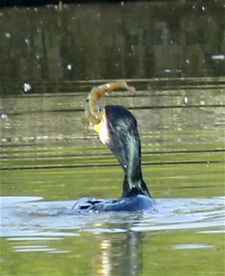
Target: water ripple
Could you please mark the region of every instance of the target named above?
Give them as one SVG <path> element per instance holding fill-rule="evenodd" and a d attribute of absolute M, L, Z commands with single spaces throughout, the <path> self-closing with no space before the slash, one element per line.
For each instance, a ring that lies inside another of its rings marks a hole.
<path fill-rule="evenodd" d="M 154 211 L 130 213 L 125 212 L 115 213 L 111 212 L 107 213 L 92 213 L 75 215 L 72 207 L 75 201 L 42 201 L 40 197 L 1 197 L 1 211 L 2 217 L 1 224 L 1 237 L 16 238 L 22 237 L 25 238 L 62 238 L 66 236 L 74 236 L 79 235 L 83 232 L 103 233 L 114 233 L 130 231 L 146 232 L 155 231 L 164 231 L 196 229 L 196 231 L 203 233 L 224 233 L 225 229 L 224 221 L 225 213 L 225 197 L 219 197 L 195 199 L 194 198 L 156 199 Z"/>

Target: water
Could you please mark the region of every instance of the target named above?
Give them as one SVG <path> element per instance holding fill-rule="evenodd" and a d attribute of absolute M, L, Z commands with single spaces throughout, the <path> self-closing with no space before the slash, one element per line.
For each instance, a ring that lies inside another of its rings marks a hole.
<path fill-rule="evenodd" d="M 167 267 L 167 275 L 183 275 L 195 270 L 196 275 L 206 274 L 221 275 L 224 271 L 224 217 L 225 213 L 224 180 L 224 132 L 225 118 L 223 78 L 214 79 L 208 88 L 193 79 L 191 86 L 187 89 L 172 85 L 167 79 L 167 88 L 163 89 L 159 79 L 159 88 L 155 90 L 145 88 L 152 80 L 141 83 L 133 82 L 137 88 L 136 93 L 114 92 L 105 102 L 119 103 L 130 108 L 137 118 L 141 134 L 143 151 L 142 161 L 144 177 L 155 200 L 154 209 L 148 212 L 139 213 L 74 214 L 72 207 L 78 198 L 85 197 L 107 198 L 120 196 L 121 191 L 122 171 L 108 149 L 101 145 L 96 136 L 89 128 L 81 107 L 88 91 L 83 93 L 41 94 L 3 97 L 5 116 L 1 122 L 1 236 L 2 258 L 2 275 L 139 275 L 160 274 L 163 267 Z M 187 85 L 183 79 L 183 87 Z"/>
<path fill-rule="evenodd" d="M 2 229 L 2 247 L 4 251 L 4 260 L 9 263 L 3 275 L 15 275 L 10 270 L 14 262 L 11 258 L 16 258 L 17 262 L 16 267 L 20 267 L 18 276 L 26 272 L 26 275 L 42 273 L 56 273 L 60 271 L 59 276 L 68 273 L 78 275 L 123 275 L 129 273 L 128 275 L 147 275 L 151 272 L 160 274 L 160 267 L 168 266 L 168 275 L 174 275 L 174 266 L 170 264 L 175 258 L 179 260 L 177 267 L 180 276 L 183 271 L 184 265 L 191 269 L 193 261 L 201 266 L 201 270 L 206 266 L 205 261 L 202 261 L 202 256 L 212 262 L 207 266 L 213 275 L 217 275 L 214 271 L 223 271 L 223 244 L 221 240 L 224 236 L 224 197 L 216 197 L 209 199 L 198 199 L 178 198 L 156 199 L 156 209 L 150 212 L 129 214 L 125 213 L 115 214 L 111 213 L 99 214 L 88 214 L 80 216 L 74 216 L 71 207 L 75 201 L 44 201 L 36 197 L 4 197 L 2 201 L 3 224 Z M 29 264 L 24 264 L 24 258 L 29 259 Z M 195 273 L 201 274 L 200 267 Z M 69 270 L 64 272 L 62 265 Z M 53 263 L 55 267 L 48 267 Z"/>
<path fill-rule="evenodd" d="M 224 1 L 207 1 L 207 3 L 194 3 L 186 1 L 174 1 L 170 3 L 159 1 L 151 3 L 137 1 L 140 3 L 112 4 L 72 5 L 66 6 L 61 13 L 54 7 L 19 9 L 6 9 L 0 11 L 1 40 L 0 45 L 0 64 L 5 65 L 0 67 L 1 82 L 0 87 L 0 94 L 13 94 L 34 92 L 39 93 L 65 92 L 85 90 L 88 84 L 82 81 L 93 81 L 119 78 L 130 79 L 169 77 L 193 77 L 224 76 L 225 69 L 224 16 L 225 12 Z"/>
<path fill-rule="evenodd" d="M 74 212 L 72 208 L 74 201 L 51 201 L 45 202 L 41 197 L 3 197 L 1 202 L 3 217 L 2 237 L 24 238 L 24 236 L 40 237 L 77 236 L 82 232 L 105 233 L 123 233 L 127 231 L 144 232 L 162 231 L 186 229 L 202 229 L 202 233 L 224 233 L 224 197 L 214 197 L 210 199 L 176 198 L 156 199 L 153 210 L 142 212 L 135 212 L 131 213 L 127 212 L 115 213 L 111 212 L 105 213 L 92 213 L 78 214 Z"/>
<path fill-rule="evenodd" d="M 59 12 L 53 8 L 7 9 L 1 11 L 0 70 L 2 78 L 0 86 L 1 158 L 1 259 L 0 270 L 2 275 L 163 275 L 224 275 L 225 187 L 224 163 L 225 159 L 225 111 L 224 44 L 221 38 L 224 30 L 224 5 L 217 1 L 203 5 L 155 1 L 148 3 L 117 5 L 100 5 L 70 6 Z M 103 99 L 102 104 L 112 103 L 124 105 L 131 110 L 137 119 L 142 143 L 142 167 L 145 180 L 155 201 L 154 208 L 148 212 L 126 213 L 94 213 L 82 215 L 74 214 L 72 207 L 78 199 L 84 197 L 115 198 L 121 195 L 122 171 L 114 157 L 105 146 L 101 145 L 94 132 L 90 130 L 83 111 L 83 102 L 92 86 L 116 78 L 125 78 L 136 87 L 136 92 L 115 92 Z M 90 34 L 79 31 L 81 27 L 95 34 L 90 47 Z M 113 40 L 106 38 L 105 27 L 110 34 L 121 38 Z M 136 27 L 134 17 L 139 19 Z M 166 59 L 162 53 L 169 53 Z"/>

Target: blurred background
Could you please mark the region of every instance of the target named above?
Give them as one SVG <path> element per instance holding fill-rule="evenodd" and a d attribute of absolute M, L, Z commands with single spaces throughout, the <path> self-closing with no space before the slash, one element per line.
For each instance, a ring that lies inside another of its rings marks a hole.
<path fill-rule="evenodd" d="M 132 2 L 101 3 L 82 5 L 52 5 L 21 8 L 19 6 L 8 9 L 4 8 L 0 10 L 0 73 L 1 77 L 0 88 L 0 93 L 21 93 L 24 88 L 24 83 L 28 83 L 32 88 L 32 92 L 45 92 L 70 91 L 74 90 L 74 83 L 69 81 L 113 79 L 121 78 L 132 79 L 168 77 L 195 77 L 224 76 L 225 68 L 225 40 L 224 1 L 154 1 L 144 2 L 136 1 Z M 17 3 L 25 3 L 25 1 L 18 1 Z"/>

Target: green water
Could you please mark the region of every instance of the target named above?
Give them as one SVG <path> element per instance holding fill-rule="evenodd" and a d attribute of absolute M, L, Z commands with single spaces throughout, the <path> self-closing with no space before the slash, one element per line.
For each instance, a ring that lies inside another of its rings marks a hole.
<path fill-rule="evenodd" d="M 224 1 L 210 1 L 204 4 L 181 1 L 152 1 L 135 4 L 83 5 L 66 6 L 62 12 L 53 7 L 21 9 L 6 9 L 0 11 L 0 71 L 1 75 L 0 90 L 0 116 L 1 130 L 0 134 L 1 164 L 0 178 L 1 190 L 1 243 L 0 274 L 4 276 L 93 275 L 225 275 L 224 227 L 225 207 L 225 120 Z M 83 103 L 92 86 L 119 78 L 127 79 L 130 84 L 135 86 L 137 91 L 132 93 L 117 91 L 102 100 L 102 104 L 119 104 L 128 108 L 137 118 L 142 144 L 142 166 L 144 178 L 155 201 L 154 210 L 141 213 L 130 213 L 74 214 L 72 207 L 81 197 L 106 198 L 118 198 L 121 194 L 123 174 L 118 162 L 90 128 L 83 112 Z"/>
<path fill-rule="evenodd" d="M 223 78 L 214 79 L 216 84 L 207 89 L 198 84 L 198 80 L 191 80 L 196 84 L 184 91 L 180 87 L 163 90 L 138 90 L 139 83 L 134 81 L 137 91 L 133 94 L 122 92 L 114 92 L 105 102 L 119 103 L 131 109 L 137 118 L 142 142 L 142 160 L 144 177 L 155 200 L 155 210 L 142 214 L 93 214 L 81 216 L 72 214 L 72 207 L 77 199 L 84 197 L 109 198 L 117 197 L 121 194 L 122 171 L 114 157 L 99 141 L 93 131 L 89 128 L 81 108 L 83 100 L 88 92 L 54 95 L 43 95 L 9 96 L 2 99 L 4 110 L 8 110 L 7 115 L 1 122 L 1 183 L 2 205 L 1 271 L 3 275 L 162 275 L 162 269 L 169 275 L 224 275 L 224 130 L 225 118 Z M 188 98 L 188 103 L 184 103 L 184 97 Z"/>

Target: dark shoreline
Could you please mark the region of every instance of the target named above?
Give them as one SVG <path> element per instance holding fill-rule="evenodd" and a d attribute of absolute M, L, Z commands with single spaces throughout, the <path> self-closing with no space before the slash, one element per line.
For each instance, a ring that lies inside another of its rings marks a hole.
<path fill-rule="evenodd" d="M 97 0 L 53 0 L 9 0 L 11 1 L 5 0 L 0 0 L 0 8 L 15 7 L 26 7 L 38 6 L 53 5 L 57 5 L 78 4 L 97 3 L 114 3 L 133 2 L 139 2 L 136 0 L 123 1 L 119 0 L 101 0 L 103 1 Z"/>

